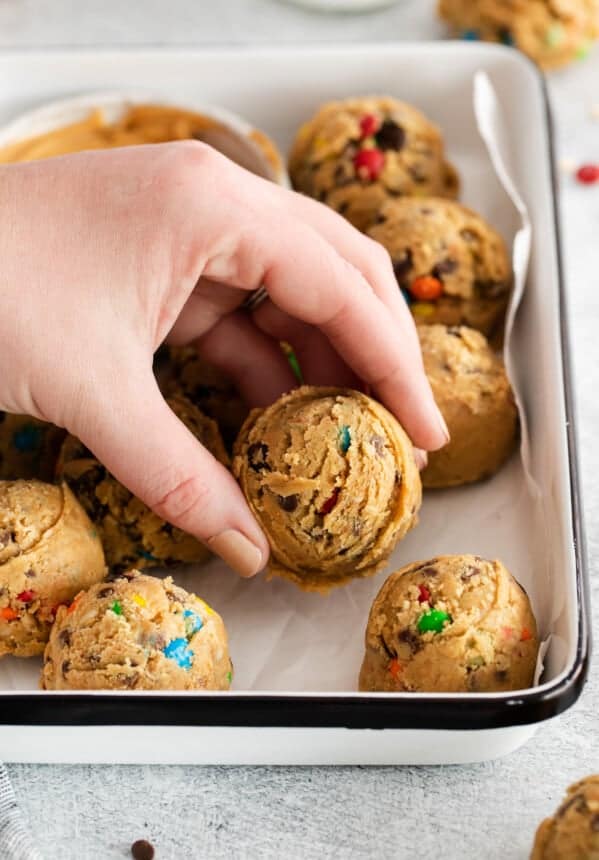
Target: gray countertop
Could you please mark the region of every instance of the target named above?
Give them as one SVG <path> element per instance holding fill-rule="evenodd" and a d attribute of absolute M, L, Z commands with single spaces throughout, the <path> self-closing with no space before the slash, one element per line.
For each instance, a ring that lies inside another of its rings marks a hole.
<path fill-rule="evenodd" d="M 537 822 L 554 808 L 567 784 L 599 768 L 599 668 L 595 667 L 578 705 L 542 729 L 526 747 L 503 760 L 474 766 L 443 768 L 270 768 L 119 766 L 9 766 L 16 793 L 45 859 L 127 858 L 131 842 L 145 836 L 157 847 L 157 860 L 197 858 L 401 858 L 436 856 L 451 860 L 485 857 L 513 860 L 527 857 Z M 430 0 L 408 0 L 386 11 L 362 16 L 326 16 L 309 13 L 273 0 L 169 0 L 77 0 L 0 0 L 0 49 L 55 46 L 190 45 L 225 43 L 339 41 L 437 38 L 441 33 Z M 595 621 L 599 624 L 599 587 L 593 575 L 599 555 L 599 448 L 595 435 L 599 430 L 599 374 L 597 327 L 599 323 L 599 187 L 584 189 L 563 173 L 561 198 L 579 409 L 579 426 L 591 572 L 595 597 Z M 550 85 L 556 113 L 560 156 L 580 162 L 599 159 L 599 119 L 591 119 L 591 108 L 599 102 L 599 53 L 584 63 L 551 77 Z"/>

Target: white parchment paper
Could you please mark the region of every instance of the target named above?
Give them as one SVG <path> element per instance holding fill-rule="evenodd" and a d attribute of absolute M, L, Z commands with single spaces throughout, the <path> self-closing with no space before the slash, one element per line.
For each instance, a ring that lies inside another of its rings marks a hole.
<path fill-rule="evenodd" d="M 388 574 L 407 563 L 441 554 L 470 553 L 502 560 L 528 591 L 545 640 L 542 653 L 546 652 L 551 610 L 547 590 L 547 528 L 540 491 L 528 467 L 530 446 L 527 422 L 522 400 L 516 385 L 522 425 L 522 449 L 492 480 L 469 487 L 426 493 L 419 526 L 398 545 L 385 571 L 367 580 L 355 581 L 324 596 L 304 593 L 290 583 L 261 575 L 249 581 L 237 578 L 224 564 L 216 560 L 205 566 L 174 571 L 178 583 L 202 596 L 223 615 L 229 633 L 231 653 L 235 666 L 234 689 L 264 691 L 355 691 L 363 652 L 363 637 L 370 604 Z M 474 108 L 477 130 L 487 149 L 484 158 L 460 160 L 460 153 L 453 153 L 466 180 L 465 203 L 476 209 L 500 229 L 512 250 L 515 285 L 507 320 L 505 347 L 506 365 L 513 379 L 514 357 L 510 348 L 513 322 L 525 285 L 531 245 L 531 224 L 510 170 L 508 138 L 500 105 L 488 76 L 480 71 L 474 79 Z M 0 660 L 0 689 L 37 689 L 40 660 Z M 540 657 L 536 681 L 543 663 Z"/>

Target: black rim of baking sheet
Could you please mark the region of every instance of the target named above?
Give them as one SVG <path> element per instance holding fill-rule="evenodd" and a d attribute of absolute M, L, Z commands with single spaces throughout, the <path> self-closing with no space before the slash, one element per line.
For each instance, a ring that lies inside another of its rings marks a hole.
<path fill-rule="evenodd" d="M 546 81 L 531 61 L 531 67 L 539 78 L 544 101 L 547 127 L 559 293 L 562 364 L 576 576 L 578 634 L 574 664 L 568 673 L 542 688 L 502 694 L 437 695 L 433 694 L 296 694 L 216 694 L 122 693 L 0 693 L 0 725 L 49 725 L 90 726 L 97 725 L 186 726 L 383 729 L 478 730 L 528 725 L 548 720 L 572 706 L 579 697 L 587 676 L 591 652 L 590 601 L 585 534 L 582 511 L 568 317 L 563 262 L 553 116 Z"/>

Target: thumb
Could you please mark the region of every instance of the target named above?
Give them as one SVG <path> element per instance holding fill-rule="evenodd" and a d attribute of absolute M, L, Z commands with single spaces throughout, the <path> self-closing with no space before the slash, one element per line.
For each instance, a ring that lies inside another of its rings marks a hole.
<path fill-rule="evenodd" d="M 94 398 L 93 414 L 87 414 L 82 426 L 73 430 L 81 440 L 117 479 L 162 518 L 198 538 L 242 576 L 251 577 L 265 566 L 269 552 L 268 542 L 252 515 L 234 478 L 196 438 L 174 413 L 163 398 L 151 373 L 142 373 L 135 385 L 130 384 L 135 375 L 127 373 L 120 375 L 128 381 L 118 386 L 118 391 L 111 390 L 110 402 L 102 404 L 102 396 Z"/>

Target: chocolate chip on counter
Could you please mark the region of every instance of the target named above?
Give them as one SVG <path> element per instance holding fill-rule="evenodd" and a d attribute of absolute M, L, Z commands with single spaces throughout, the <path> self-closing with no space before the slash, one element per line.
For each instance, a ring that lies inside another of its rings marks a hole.
<path fill-rule="evenodd" d="M 281 509 L 287 512 L 293 512 L 297 509 L 299 502 L 299 496 L 295 494 L 288 496 L 278 496 L 278 504 Z"/>
<path fill-rule="evenodd" d="M 413 267 L 413 254 L 410 248 L 406 250 L 404 257 L 393 262 L 393 268 L 397 281 L 401 284 L 403 283 Z"/>
<path fill-rule="evenodd" d="M 131 853 L 134 860 L 153 860 L 155 853 L 153 845 L 145 839 L 141 839 L 134 842 L 131 846 Z"/>
<path fill-rule="evenodd" d="M 400 151 L 405 146 L 406 138 L 406 133 L 404 129 L 394 121 L 390 119 L 385 119 L 375 136 L 376 144 L 382 151 L 391 150 Z"/>
<path fill-rule="evenodd" d="M 114 594 L 114 589 L 111 587 L 103 587 L 98 593 L 98 598 L 101 598 L 110 596 Z"/>
<path fill-rule="evenodd" d="M 59 634 L 59 641 L 61 645 L 68 646 L 71 644 L 71 635 L 70 630 L 67 628 L 62 630 Z"/>
<path fill-rule="evenodd" d="M 438 279 L 442 279 L 442 276 L 453 273 L 457 268 L 457 261 L 447 258 L 436 265 L 432 270 L 431 274 Z"/>
<path fill-rule="evenodd" d="M 249 467 L 255 472 L 259 473 L 261 471 L 271 471 L 271 466 L 267 463 L 268 447 L 265 443 L 254 443 L 249 446 L 247 454 Z"/>

